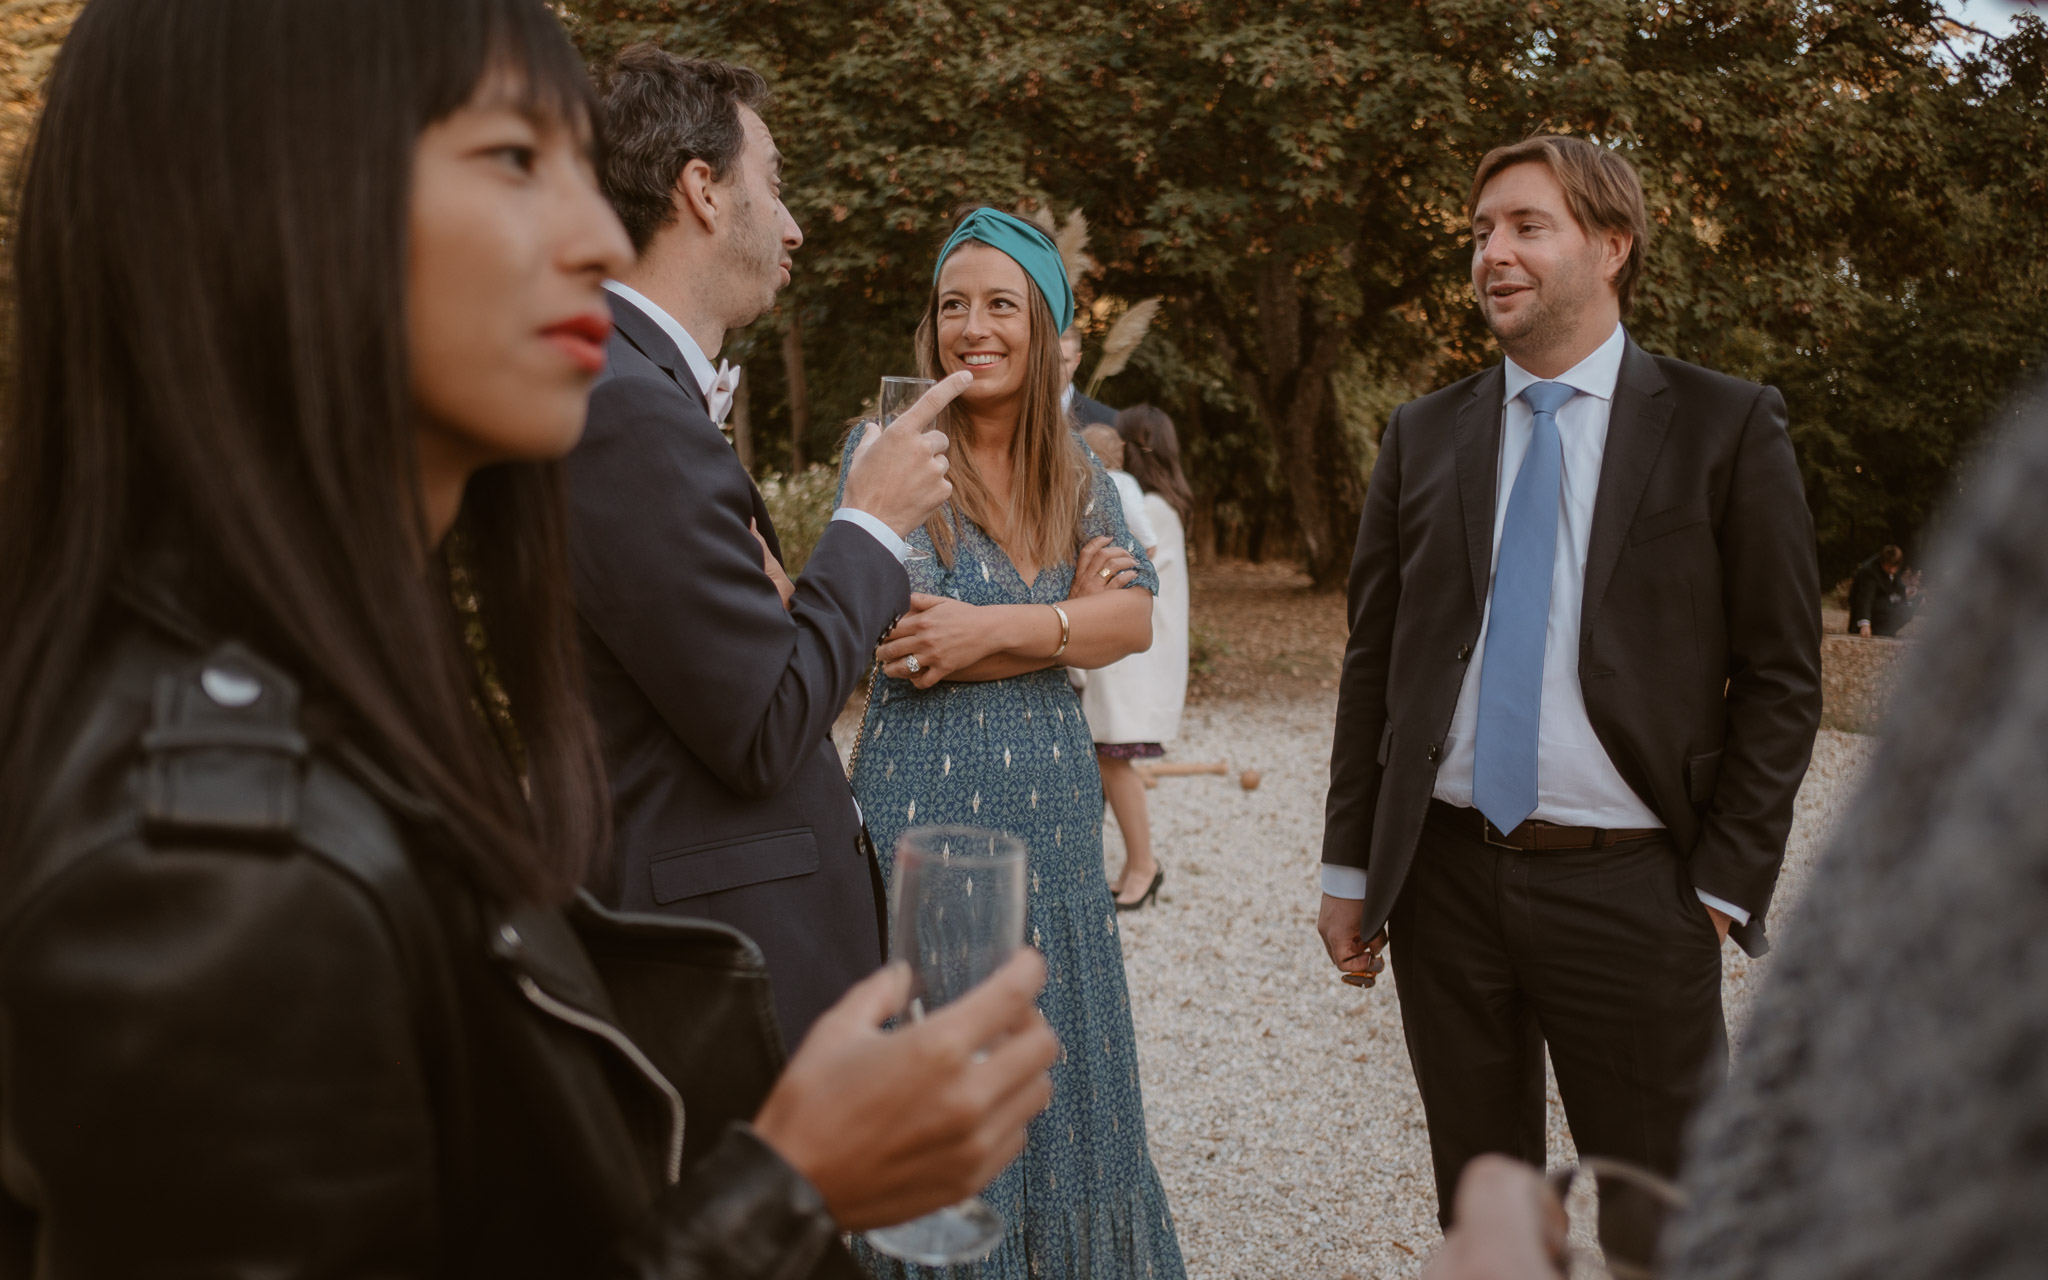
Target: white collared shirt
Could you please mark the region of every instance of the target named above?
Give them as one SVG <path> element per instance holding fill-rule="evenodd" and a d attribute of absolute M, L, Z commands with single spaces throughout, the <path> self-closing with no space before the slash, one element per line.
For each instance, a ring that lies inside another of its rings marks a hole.
<path fill-rule="evenodd" d="M 1562 449 L 1561 505 L 1544 655 L 1539 724 L 1537 806 L 1531 818 L 1560 825 L 1611 829 L 1664 827 L 1664 823 L 1619 774 L 1590 724 L 1578 675 L 1579 642 L 1586 559 L 1615 390 L 1626 343 L 1625 331 L 1619 324 L 1607 340 L 1572 369 L 1553 379 L 1579 392 L 1556 415 Z M 1485 611 L 1447 735 L 1433 797 L 1461 807 L 1473 807 L 1473 773 L 1480 687 L 1492 593 L 1490 579 Z M 1533 436 L 1533 411 L 1520 394 L 1531 384 L 1543 380 L 1507 358 L 1493 526 L 1493 556 L 1496 566 L 1510 491 Z M 1324 891 L 1336 897 L 1364 897 L 1365 872 L 1355 868 L 1324 866 Z M 1700 899 L 1746 924 L 1747 911 L 1701 892 Z"/>
<path fill-rule="evenodd" d="M 1560 825 L 1602 828 L 1651 828 L 1665 825 L 1620 776 L 1591 727 L 1578 677 L 1579 640 L 1585 565 L 1612 404 L 1626 333 L 1619 325 L 1609 339 L 1576 366 L 1553 380 L 1579 392 L 1556 415 L 1562 449 L 1561 500 L 1542 676 L 1535 819 Z M 1492 595 L 1490 586 L 1485 611 L 1446 739 L 1433 795 L 1451 804 L 1472 808 L 1474 755 L 1480 689 Z M 1511 489 L 1533 436 L 1533 412 L 1520 393 L 1540 379 L 1508 359 L 1505 363 L 1505 383 L 1493 529 L 1493 558 L 1496 565 Z"/>
<path fill-rule="evenodd" d="M 605 280 L 604 287 L 616 296 L 633 305 L 657 324 L 680 352 L 707 403 L 717 379 L 717 372 L 693 336 L 663 308 L 636 290 L 618 280 Z M 902 563 L 907 563 L 909 548 L 906 542 L 884 522 L 870 513 L 855 508 L 841 507 L 834 511 L 832 519 L 848 521 L 867 532 Z"/>
<path fill-rule="evenodd" d="M 603 286 L 616 296 L 630 303 L 658 325 L 682 355 L 700 391 L 708 399 L 718 373 L 694 337 L 663 308 L 636 290 L 618 280 L 606 280 Z"/>

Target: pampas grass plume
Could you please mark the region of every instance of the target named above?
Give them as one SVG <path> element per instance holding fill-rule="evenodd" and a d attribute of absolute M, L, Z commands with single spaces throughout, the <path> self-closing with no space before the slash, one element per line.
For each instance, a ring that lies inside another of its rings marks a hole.
<path fill-rule="evenodd" d="M 1142 342 L 1162 303 L 1162 298 L 1154 297 L 1133 305 L 1113 324 L 1105 338 L 1101 355 L 1088 383 L 1087 392 L 1091 397 L 1105 380 L 1124 370 L 1134 352 Z"/>

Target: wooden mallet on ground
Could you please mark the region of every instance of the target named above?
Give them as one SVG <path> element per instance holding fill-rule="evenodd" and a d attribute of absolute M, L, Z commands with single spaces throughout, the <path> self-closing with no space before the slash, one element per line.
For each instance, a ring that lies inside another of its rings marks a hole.
<path fill-rule="evenodd" d="M 1223 762 L 1180 762 L 1134 763 L 1133 767 L 1148 790 L 1156 788 L 1158 778 L 1165 777 L 1209 775 L 1228 776 L 1228 766 Z M 1255 770 L 1246 770 L 1240 776 L 1240 784 L 1246 790 L 1256 789 L 1260 781 L 1260 774 Z"/>

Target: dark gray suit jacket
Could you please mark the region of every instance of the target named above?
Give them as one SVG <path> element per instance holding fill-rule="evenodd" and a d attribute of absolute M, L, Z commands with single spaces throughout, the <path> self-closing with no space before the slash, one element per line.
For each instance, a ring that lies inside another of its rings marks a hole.
<path fill-rule="evenodd" d="M 572 567 L 589 687 L 612 787 L 616 832 L 613 858 L 594 878 L 601 897 L 614 907 L 714 919 L 741 929 L 759 944 L 768 962 L 781 1026 L 791 1045 L 830 1003 L 883 960 L 880 881 L 861 834 L 856 807 L 829 734 L 833 721 L 867 673 L 874 645 L 909 602 L 903 565 L 868 532 L 845 522 L 832 523 L 802 572 L 791 610 L 785 611 L 747 526 L 751 518 L 780 552 L 762 496 L 715 425 L 681 354 L 650 316 L 614 297 L 608 368 L 593 391 L 585 436 L 566 464 Z"/>
<path fill-rule="evenodd" d="M 1077 386 L 1074 394 L 1070 410 L 1076 422 L 1082 427 L 1097 424 L 1115 427 L 1118 415 L 1118 411 L 1082 393 Z"/>
<path fill-rule="evenodd" d="M 1693 886 L 1752 912 L 1731 934 L 1753 956 L 1767 949 L 1764 923 L 1821 712 L 1819 592 L 1813 528 L 1777 391 L 1648 353 L 1630 340 L 1619 370 L 1586 561 L 1578 670 L 1590 723 L 1618 772 L 1664 822 L 1688 860 Z M 1384 925 L 1411 865 L 1489 586 L 1505 370 L 1498 366 L 1396 409 L 1385 431 L 1371 479 L 1349 586 L 1350 634 L 1340 686 L 1322 861 L 1367 870 L 1365 935 Z"/>

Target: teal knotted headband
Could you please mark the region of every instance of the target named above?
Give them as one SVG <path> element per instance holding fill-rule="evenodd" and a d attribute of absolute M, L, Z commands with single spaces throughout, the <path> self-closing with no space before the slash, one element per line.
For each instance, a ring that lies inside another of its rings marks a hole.
<path fill-rule="evenodd" d="M 1033 223 L 996 209 L 984 207 L 971 214 L 955 229 L 940 252 L 934 272 L 934 287 L 944 262 L 959 245 L 969 240 L 983 243 L 1013 258 L 1037 285 L 1052 311 L 1058 333 L 1063 333 L 1073 322 L 1075 306 L 1074 297 L 1062 257 L 1052 239 Z"/>

